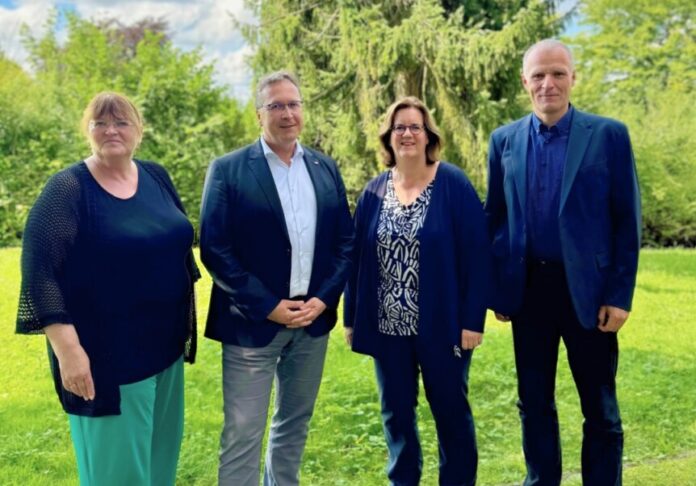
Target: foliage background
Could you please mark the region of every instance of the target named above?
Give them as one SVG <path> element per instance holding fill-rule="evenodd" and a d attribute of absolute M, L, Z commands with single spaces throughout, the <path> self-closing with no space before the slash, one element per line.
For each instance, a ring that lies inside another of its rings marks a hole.
<path fill-rule="evenodd" d="M 556 34 L 562 25 L 553 13 L 555 1 L 428 0 L 328 1 L 313 3 L 295 0 L 247 1 L 255 10 L 260 25 L 244 27 L 245 36 L 256 52 L 251 63 L 256 76 L 286 67 L 300 74 L 310 116 L 304 138 L 338 159 L 350 194 L 354 197 L 380 168 L 377 132 L 387 107 L 398 97 L 414 94 L 425 101 L 437 121 L 445 140 L 443 158 L 463 167 L 478 189 L 483 192 L 486 177 L 485 160 L 488 135 L 500 122 L 521 116 L 524 109 L 517 98 L 521 88 L 518 77 L 522 53 L 533 41 Z"/>
<path fill-rule="evenodd" d="M 68 14 L 68 39 L 63 45 L 59 43 L 52 28 L 42 39 L 25 36 L 35 73 L 30 76 L 18 66 L 0 55 L 0 174 L 0 244 L 13 245 L 19 242 L 28 211 L 48 177 L 58 170 L 87 156 L 90 149 L 79 127 L 82 112 L 91 98 L 100 91 L 114 90 L 128 94 L 140 108 L 146 123 L 143 141 L 135 156 L 142 159 L 158 161 L 167 167 L 196 227 L 199 203 L 207 165 L 215 157 L 251 141 L 258 133 L 253 112 L 225 95 L 224 87 L 215 86 L 212 79 L 212 66 L 204 64 L 199 51 L 185 53 L 173 47 L 164 32 L 165 25 L 157 21 L 147 20 L 133 26 L 123 26 L 114 21 L 96 24 Z"/>
<path fill-rule="evenodd" d="M 522 51 L 535 39 L 559 33 L 562 24 L 554 12 L 555 2 L 516 0 L 331 0 L 323 2 L 260 0 L 254 2 L 261 23 L 255 28 L 241 26 L 258 52 L 250 62 L 257 77 L 274 68 L 297 69 L 303 81 L 308 124 L 302 141 L 320 148 L 338 159 L 352 198 L 379 169 L 375 133 L 385 107 L 401 94 L 415 94 L 426 99 L 448 142 L 444 157 L 464 167 L 480 191 L 484 189 L 486 140 L 493 127 L 517 118 L 529 109 L 517 79 Z M 255 139 L 259 133 L 252 106 L 239 104 L 213 83 L 211 66 L 203 64 L 200 52 L 185 53 L 171 46 L 163 23 L 150 20 L 131 26 L 69 18 L 67 41 L 60 43 L 52 31 L 39 39 L 24 35 L 33 57 L 31 74 L 0 54 L 0 245 L 18 245 L 28 210 L 50 174 L 88 155 L 88 146 L 77 127 L 83 107 L 96 92 L 112 88 L 127 93 L 141 107 L 148 126 L 137 157 L 159 161 L 168 168 L 196 224 L 205 170 L 211 159 Z M 686 0 L 584 0 L 579 7 L 588 29 L 568 40 L 575 49 L 579 80 L 572 99 L 578 108 L 617 118 L 628 124 L 632 136 L 643 196 L 644 242 L 649 246 L 696 245 L 696 122 L 694 100 L 696 3 Z M 696 268 L 691 251 L 643 251 L 634 313 L 621 338 L 620 394 L 627 435 L 626 485 L 696 485 L 696 424 L 693 409 L 693 378 L 696 368 L 692 347 Z M 0 477 L 9 484 L 75 484 L 75 467 L 65 419 L 53 398 L 42 339 L 11 335 L 18 289 L 18 249 L 0 250 L 0 326 L 9 340 L 0 359 Z M 306 485 L 355 484 L 382 484 L 385 454 L 370 360 L 347 352 L 337 331 L 332 337 L 329 359 L 302 472 Z M 523 470 L 514 400 L 514 375 L 509 328 L 490 322 L 485 342 L 472 364 L 472 396 L 481 453 L 481 484 L 501 484 L 519 480 Z M 219 346 L 202 339 L 200 363 L 187 370 L 187 425 L 179 478 L 181 484 L 214 484 L 217 443 L 221 420 Z M 558 393 L 568 485 L 579 484 L 578 465 L 581 415 L 566 365 L 560 364 Z M 426 404 L 419 408 L 426 459 L 425 484 L 434 484 L 436 472 L 434 431 Z M 206 277 L 199 289 L 201 317 L 205 316 L 210 280 Z"/>
<path fill-rule="evenodd" d="M 237 24 L 256 51 L 250 62 L 255 78 L 281 67 L 296 71 L 302 80 L 307 116 L 303 142 L 323 150 L 338 160 L 352 203 L 368 179 L 381 170 L 376 133 L 386 107 L 398 96 L 410 94 L 424 98 L 446 138 L 443 158 L 462 166 L 483 196 L 485 187 L 487 139 L 492 129 L 530 111 L 519 81 L 522 52 L 535 40 L 561 33 L 565 19 L 555 14 L 556 0 L 328 0 L 320 3 L 303 0 L 247 0 L 259 21 L 255 26 Z M 33 65 L 31 74 L 0 54 L 0 246 L 18 245 L 28 210 L 48 177 L 56 171 L 88 155 L 88 146 L 78 128 L 82 110 L 93 95 L 102 90 L 119 90 L 131 96 L 143 111 L 147 126 L 137 157 L 158 161 L 168 168 L 196 225 L 206 167 L 213 158 L 250 142 L 260 133 L 251 101 L 243 106 L 212 81 L 212 66 L 204 64 L 200 51 L 182 52 L 169 42 L 164 21 L 148 19 L 127 27 L 115 20 L 94 22 L 68 15 L 67 41 L 59 42 L 53 29 L 39 39 L 23 34 Z M 696 82 L 696 3 L 688 0 L 583 0 L 577 8 L 585 28 L 566 40 L 575 48 L 579 79 L 571 101 L 579 108 L 623 120 L 631 131 L 643 198 L 644 244 L 650 246 L 696 245 L 696 123 L 694 93 Z"/>
<path fill-rule="evenodd" d="M 579 80 L 573 99 L 580 108 L 618 118 L 627 124 L 630 130 L 639 173 L 643 204 L 644 244 L 652 246 L 695 245 L 696 241 L 696 139 L 696 104 L 694 98 L 696 89 L 696 3 L 684 0 L 666 0 L 659 2 L 647 0 L 589 0 L 581 3 L 581 13 L 588 30 L 569 40 L 574 48 L 579 60 L 578 72 Z"/>

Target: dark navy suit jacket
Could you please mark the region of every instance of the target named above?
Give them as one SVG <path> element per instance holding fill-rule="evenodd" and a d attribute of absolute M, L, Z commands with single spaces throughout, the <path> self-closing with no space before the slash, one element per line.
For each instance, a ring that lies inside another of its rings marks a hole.
<path fill-rule="evenodd" d="M 289 298 L 291 263 L 291 246 L 280 201 L 271 172 L 259 141 L 212 161 L 207 173 L 202 202 L 200 247 L 202 260 L 214 281 L 205 333 L 206 337 L 226 343 L 249 347 L 261 347 L 268 344 L 283 326 L 265 319 L 282 299 Z M 305 163 L 316 193 L 317 219 L 314 259 L 307 298 L 318 297 L 328 308 L 306 330 L 312 337 L 328 333 L 335 326 L 337 305 L 350 271 L 353 240 L 353 229 L 344 186 L 335 162 L 327 156 L 303 146 Z"/>
<path fill-rule="evenodd" d="M 597 316 L 600 305 L 611 305 L 630 311 L 637 270 L 641 228 L 640 199 L 636 170 L 628 132 L 624 124 L 614 120 L 582 112 L 576 109 L 572 119 L 562 182 L 560 206 L 558 214 L 563 261 L 575 311 L 582 326 L 590 330 L 598 326 Z M 532 114 L 493 131 L 490 140 L 488 163 L 489 170 L 488 193 L 485 209 L 496 267 L 496 289 L 491 307 L 501 314 L 514 316 L 520 309 L 524 294 L 527 264 L 527 233 L 525 215 L 527 200 L 527 152 Z"/>

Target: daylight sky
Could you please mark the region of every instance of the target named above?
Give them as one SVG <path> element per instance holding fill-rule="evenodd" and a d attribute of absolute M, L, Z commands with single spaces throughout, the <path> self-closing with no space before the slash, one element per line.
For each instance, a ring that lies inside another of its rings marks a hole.
<path fill-rule="evenodd" d="M 164 19 L 168 25 L 168 32 L 175 46 L 187 51 L 202 45 L 205 60 L 214 64 L 216 81 L 229 86 L 232 95 L 241 99 L 248 98 L 250 75 L 243 58 L 251 52 L 239 32 L 235 30 L 231 15 L 242 21 L 250 22 L 254 19 L 243 7 L 243 0 L 76 0 L 66 1 L 44 0 L 0 0 L 0 48 L 6 56 L 26 66 L 27 54 L 21 43 L 20 33 L 22 24 L 26 24 L 35 36 L 44 32 L 47 19 L 54 8 L 61 12 L 72 11 L 87 19 L 114 18 L 127 25 L 148 17 Z M 64 27 L 59 21 L 58 36 L 65 36 Z"/>
<path fill-rule="evenodd" d="M 243 60 L 252 52 L 238 31 L 233 27 L 232 16 L 244 22 L 254 22 L 250 12 L 244 10 L 243 0 L 65 0 L 0 0 L 0 50 L 8 57 L 27 67 L 27 54 L 21 43 L 20 33 L 22 24 L 26 24 L 34 36 L 41 35 L 45 30 L 46 22 L 53 8 L 61 12 L 74 11 L 84 18 L 92 19 L 115 18 L 127 25 L 148 17 L 164 19 L 168 25 L 168 33 L 174 45 L 187 51 L 201 45 L 205 60 L 214 64 L 216 82 L 229 87 L 230 94 L 244 101 L 249 97 L 250 72 Z M 562 0 L 561 11 L 566 10 L 578 0 Z M 65 36 L 64 23 L 58 22 L 58 37 Z"/>

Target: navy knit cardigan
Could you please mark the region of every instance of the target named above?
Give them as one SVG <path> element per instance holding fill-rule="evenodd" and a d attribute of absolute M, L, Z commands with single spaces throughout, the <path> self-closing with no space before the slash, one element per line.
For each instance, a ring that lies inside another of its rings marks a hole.
<path fill-rule="evenodd" d="M 419 321 L 418 334 L 443 352 L 452 352 L 453 346 L 461 344 L 461 329 L 483 332 L 491 278 L 491 258 L 484 215 L 481 202 L 463 171 L 452 164 L 440 161 L 432 191 L 431 200 L 423 226 L 417 236 L 420 242 L 419 287 Z M 378 331 L 377 314 L 377 288 L 379 284 L 376 235 L 382 203 L 386 191 L 387 171 L 368 183 L 358 202 L 354 218 L 356 229 L 356 240 L 353 271 L 344 295 L 344 326 L 353 328 L 352 349 L 357 352 L 377 356 L 384 347 L 381 342 L 385 337 Z"/>
<path fill-rule="evenodd" d="M 50 178 L 29 215 L 23 240 L 22 263 L 22 281 L 15 332 L 23 334 L 39 334 L 48 325 L 58 323 L 99 322 L 99 309 L 94 309 L 91 302 L 76 290 L 88 288 L 95 278 L 109 278 L 90 271 L 90 263 L 100 257 L 86 240 L 96 222 L 94 184 L 89 183 L 90 174 L 84 162 L 79 162 L 57 173 Z M 110 355 L 108 344 L 96 339 L 83 344 L 88 355 L 98 392 L 94 400 L 87 401 L 63 388 L 57 359 L 47 339 L 48 354 L 56 392 L 65 411 L 74 415 L 99 416 L 120 414 L 120 397 L 118 385 L 113 379 L 113 359 Z M 190 363 L 194 362 L 196 350 L 196 315 L 193 283 L 201 277 L 191 250 L 186 262 L 190 280 L 188 315 L 188 337 L 184 347 L 184 360 Z M 171 197 L 177 207 L 185 213 L 180 199 L 166 170 L 153 162 L 137 161 Z"/>

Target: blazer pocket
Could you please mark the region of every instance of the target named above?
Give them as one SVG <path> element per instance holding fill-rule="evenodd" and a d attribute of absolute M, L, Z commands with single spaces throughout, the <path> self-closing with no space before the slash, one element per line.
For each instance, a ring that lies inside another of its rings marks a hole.
<path fill-rule="evenodd" d="M 497 235 L 491 245 L 491 251 L 494 256 L 499 258 L 503 258 L 508 256 L 509 252 L 509 240 L 505 237 Z"/>
<path fill-rule="evenodd" d="M 579 171 L 583 173 L 587 172 L 591 173 L 596 172 L 608 172 L 607 159 L 601 159 L 597 161 L 586 162 L 588 163 L 583 164 L 579 167 Z"/>
<path fill-rule="evenodd" d="M 609 252 L 608 251 L 604 251 L 602 252 L 596 253 L 595 257 L 596 259 L 597 266 L 599 269 L 603 269 L 609 267 L 611 264 L 611 256 Z"/>

